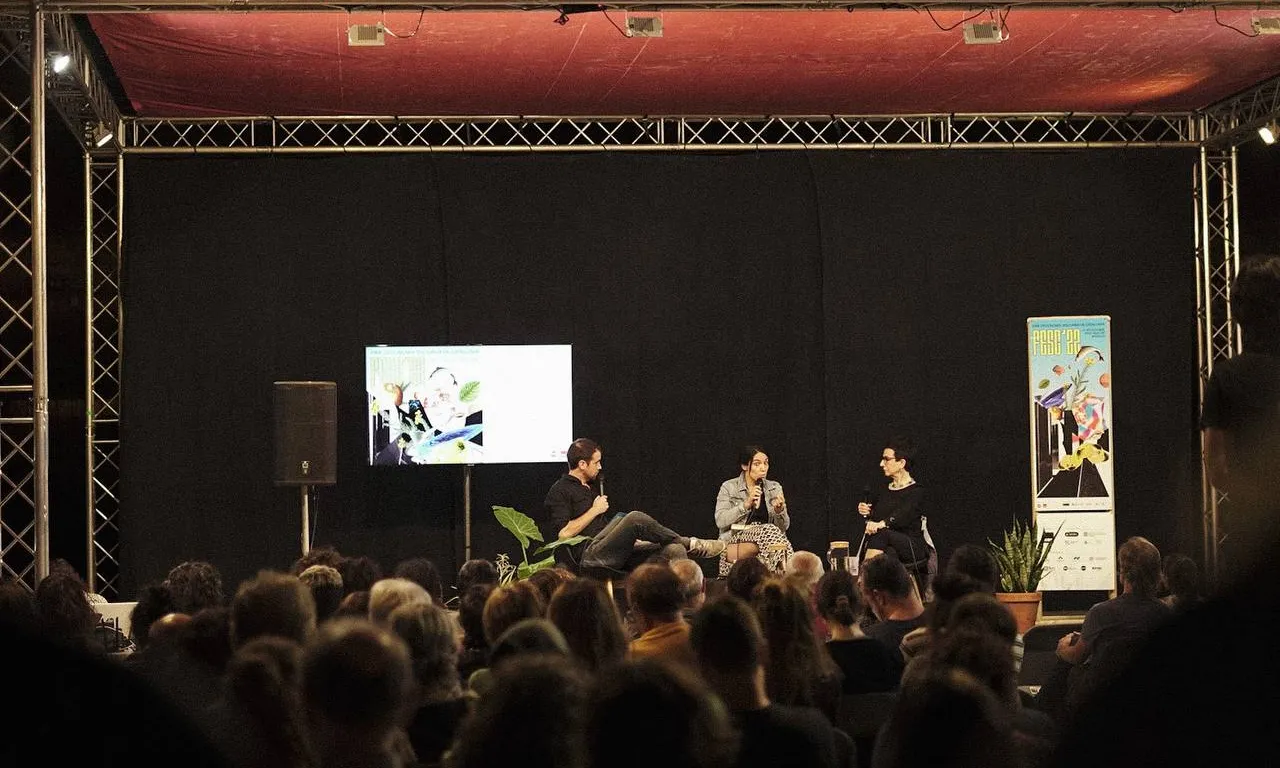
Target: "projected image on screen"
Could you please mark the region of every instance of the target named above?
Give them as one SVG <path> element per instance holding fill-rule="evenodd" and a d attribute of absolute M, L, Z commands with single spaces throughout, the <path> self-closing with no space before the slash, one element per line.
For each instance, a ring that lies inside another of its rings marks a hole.
<path fill-rule="evenodd" d="M 368 397 L 370 433 L 369 458 L 372 465 L 519 463 L 564 461 L 566 447 L 572 439 L 571 355 L 569 345 L 517 346 L 366 347 L 366 388 Z"/>

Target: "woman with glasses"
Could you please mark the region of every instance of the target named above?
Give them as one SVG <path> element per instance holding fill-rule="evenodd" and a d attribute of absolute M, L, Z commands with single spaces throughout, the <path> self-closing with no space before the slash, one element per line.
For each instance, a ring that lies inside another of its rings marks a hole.
<path fill-rule="evenodd" d="M 903 437 L 893 437 L 882 453 L 880 466 L 889 483 L 872 502 L 862 501 L 858 506 L 858 512 L 865 520 L 866 558 L 872 558 L 892 550 L 901 562 L 910 567 L 928 558 L 930 551 L 924 528 L 925 503 L 923 490 L 911 475 L 909 469 L 915 450 L 910 440 Z"/>
<path fill-rule="evenodd" d="M 790 520 L 781 484 L 768 478 L 769 456 L 759 446 L 746 446 L 739 451 L 740 475 L 724 482 L 718 492 L 715 516 L 721 539 L 726 542 L 726 551 L 720 556 L 719 575 L 725 577 L 735 561 L 756 556 L 773 572 L 781 573 L 794 550 L 785 533 L 789 526 Z"/>

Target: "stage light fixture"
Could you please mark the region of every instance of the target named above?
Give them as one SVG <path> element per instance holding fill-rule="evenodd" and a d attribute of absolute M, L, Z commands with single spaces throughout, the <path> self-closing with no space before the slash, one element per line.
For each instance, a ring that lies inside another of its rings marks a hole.
<path fill-rule="evenodd" d="M 985 21 L 983 22 L 968 22 L 963 25 L 964 43 L 972 45 L 1002 43 L 1006 38 L 1003 25 L 998 21 Z"/>
<path fill-rule="evenodd" d="M 96 148 L 101 148 L 113 140 L 114 136 L 113 132 L 102 123 L 100 121 L 93 129 L 91 136 L 92 142 Z"/>
<path fill-rule="evenodd" d="M 1280 136 L 1280 124 L 1273 122 L 1259 128 L 1258 133 L 1264 144 L 1269 145 L 1275 144 L 1278 136 Z"/>
<path fill-rule="evenodd" d="M 70 54 L 64 53 L 55 53 L 50 56 L 51 68 L 55 74 L 63 74 L 68 70 L 72 62 L 72 58 Z"/>

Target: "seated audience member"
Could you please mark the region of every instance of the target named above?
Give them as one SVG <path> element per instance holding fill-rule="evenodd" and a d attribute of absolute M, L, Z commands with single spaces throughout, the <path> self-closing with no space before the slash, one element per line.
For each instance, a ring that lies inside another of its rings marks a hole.
<path fill-rule="evenodd" d="M 768 652 L 766 656 L 766 689 L 770 700 L 780 704 L 817 707 L 834 723 L 837 717 L 841 690 L 841 672 L 813 633 L 813 619 L 806 596 L 785 580 L 774 578 L 765 582 L 758 590 L 755 606 Z"/>
<path fill-rule="evenodd" d="M 628 644 L 616 605 L 601 582 L 581 577 L 565 584 L 556 591 L 548 608 L 547 619 L 557 627 L 563 635 L 573 657 L 592 673 L 621 662 L 627 655 Z"/>
<path fill-rule="evenodd" d="M 627 595 L 638 636 L 631 642 L 630 653 L 633 659 L 652 658 L 683 665 L 691 669 L 695 668 L 692 649 L 689 644 L 689 626 L 682 617 L 683 587 L 679 577 L 666 565 L 646 564 L 635 569 L 628 579 Z"/>
<path fill-rule="evenodd" d="M 402 605 L 417 602 L 431 603 L 431 598 L 428 592 L 416 583 L 403 578 L 388 578 L 377 581 L 370 590 L 369 605 L 369 620 L 381 626 L 386 626 L 391 612 Z"/>
<path fill-rule="evenodd" d="M 466 561 L 459 570 L 457 578 L 457 590 L 460 597 L 471 587 L 477 585 L 485 585 L 496 586 L 499 582 L 499 575 L 495 566 L 491 561 L 480 559 L 474 559 Z"/>
<path fill-rule="evenodd" d="M 3 629 L 4 646 L 9 662 L 5 669 L 5 685 L 11 699 L 4 716 L 5 738 L 0 739 L 0 766 L 180 766 L 184 768 L 220 768 L 232 766 L 216 745 L 172 704 L 124 665 L 92 652 L 59 644 L 7 622 Z"/>
<path fill-rule="evenodd" d="M 162 583 L 144 586 L 139 592 L 138 599 L 130 615 L 130 638 L 137 652 L 144 651 L 150 640 L 149 632 L 153 623 L 164 616 L 175 612 L 171 593 L 167 585 Z"/>
<path fill-rule="evenodd" d="M 934 639 L 943 632 L 948 622 L 952 608 L 961 599 L 968 595 L 978 593 L 986 593 L 987 584 L 948 570 L 941 575 L 934 583 L 934 602 L 925 613 L 926 625 L 913 630 L 906 634 L 900 644 L 899 650 L 905 662 L 909 663 L 926 650 Z"/>
<path fill-rule="evenodd" d="M 824 574 L 824 569 L 822 561 L 816 554 L 806 551 L 797 551 L 788 560 L 785 567 L 785 577 L 806 594 L 810 594 Z"/>
<path fill-rule="evenodd" d="M 1120 547 L 1117 557 L 1117 573 L 1122 584 L 1122 594 L 1114 599 L 1093 606 L 1086 615 L 1081 632 L 1064 636 L 1057 647 L 1058 658 L 1077 667 L 1072 676 L 1067 699 L 1068 710 L 1073 711 L 1120 672 L 1150 633 L 1171 616 L 1171 610 L 1156 597 L 1160 576 L 1160 557 L 1158 549 L 1146 539 L 1132 536 Z"/>
<path fill-rule="evenodd" d="M 715 511 L 716 524 L 726 548 L 719 560 L 719 576 L 725 576 L 735 561 L 750 557 L 758 557 L 772 573 L 781 573 L 792 554 L 792 546 L 786 535 L 790 520 L 781 483 L 767 479 L 769 458 L 760 447 L 752 445 L 740 448 L 738 460 L 741 474 L 724 482 L 718 492 Z"/>
<path fill-rule="evenodd" d="M 347 595 L 361 591 L 370 591 L 375 583 L 383 578 L 383 573 L 380 564 L 372 558 L 365 556 L 345 558 L 335 567 L 342 576 L 345 591 Z"/>
<path fill-rule="evenodd" d="M 905 660 L 909 660 L 927 647 L 931 634 L 946 625 L 950 606 L 965 595 L 979 591 L 994 594 L 1000 586 L 999 565 L 987 547 L 970 544 L 959 546 L 952 554 L 938 584 L 934 584 L 934 601 L 928 626 L 911 631 L 904 638 L 900 648 Z M 1014 640 L 1012 652 L 1016 671 L 1020 671 L 1024 652 L 1023 636 L 1017 635 Z"/>
<path fill-rule="evenodd" d="M 362 618 L 367 619 L 369 613 L 370 595 L 368 591 L 348 592 L 343 598 L 334 614 L 333 618 Z"/>
<path fill-rule="evenodd" d="M 98 615 L 89 603 L 82 583 L 74 573 L 51 572 L 37 586 L 35 593 L 40 630 L 45 637 L 54 642 L 91 651 L 102 651 L 101 646 L 94 643 L 94 630 L 98 623 Z"/>
<path fill-rule="evenodd" d="M 443 605 L 444 599 L 442 582 L 438 570 L 432 561 L 424 557 L 420 557 L 403 561 L 397 564 L 393 575 L 398 578 L 406 579 L 415 583 L 426 590 L 435 604 Z"/>
<path fill-rule="evenodd" d="M 782 705 L 771 701 L 766 690 L 764 662 L 765 644 L 756 615 L 747 603 L 735 597 L 727 596 L 710 602 L 694 617 L 690 637 L 702 677 L 728 708 L 741 737 L 737 759 L 734 764 L 737 768 L 833 768 L 837 765 L 836 732 L 821 712 L 813 708 Z"/>
<path fill-rule="evenodd" d="M 1184 611 L 1200 603 L 1203 599 L 1198 568 L 1192 558 L 1179 554 L 1171 554 L 1163 559 L 1163 581 L 1169 593 L 1161 600 L 1175 612 Z"/>
<path fill-rule="evenodd" d="M 544 606 L 548 606 L 557 588 L 571 580 L 574 576 L 569 571 L 559 568 L 548 568 L 531 574 L 527 581 L 539 592 Z"/>
<path fill-rule="evenodd" d="M 1017 676 L 1009 649 L 1017 627 L 1008 610 L 985 592 L 978 592 L 961 599 L 952 614 L 952 621 L 928 649 L 909 666 L 901 684 L 906 689 L 933 675 L 955 670 L 967 673 L 993 693 L 1010 718 L 1013 739 L 1025 765 L 1041 765 L 1046 762 L 1056 738 L 1056 728 L 1048 716 L 1041 712 L 1023 708 L 1017 688 Z"/>
<path fill-rule="evenodd" d="M 335 614 L 344 596 L 343 584 L 340 573 L 333 567 L 322 565 L 314 565 L 305 569 L 299 576 L 300 581 L 309 588 L 316 605 L 316 618 L 318 623 L 326 620 Z"/>
<path fill-rule="evenodd" d="M 399 726 L 407 707 L 413 680 L 409 652 L 401 640 L 388 631 L 361 619 L 332 620 L 320 627 L 303 652 L 301 686 L 310 737 L 319 767 L 346 766 L 399 766 L 405 763 L 403 732 Z"/>
<path fill-rule="evenodd" d="M 291 566 L 290 573 L 296 576 L 300 576 L 302 572 L 315 565 L 322 565 L 338 570 L 344 558 L 335 548 L 326 545 L 312 548 L 305 554 L 299 557 Z"/>
<path fill-rule="evenodd" d="M 515 658 L 495 670 L 490 693 L 477 701 L 473 714 L 463 722 L 454 745 L 443 764 L 449 768 L 492 768 L 496 766 L 519 766 L 523 768 L 587 768 L 585 737 L 587 715 L 588 677 L 567 658 L 544 655 L 529 655 Z M 638 723 L 637 737 L 643 735 L 643 724 Z"/>
<path fill-rule="evenodd" d="M 310 768 L 315 762 L 307 735 L 300 688 L 301 647 L 294 641 L 279 636 L 264 636 L 249 641 L 239 648 L 227 665 L 223 698 L 217 709 L 213 733 L 218 744 L 238 768 Z"/>
<path fill-rule="evenodd" d="M 753 601 L 756 588 L 770 575 L 767 566 L 756 557 L 747 557 L 735 561 L 725 580 L 726 589 L 729 594 L 748 602 Z"/>
<path fill-rule="evenodd" d="M 843 674 L 842 692 L 849 694 L 889 691 L 897 687 L 899 674 L 897 663 L 884 644 L 865 636 L 858 624 L 859 617 L 863 609 L 854 577 L 846 571 L 833 571 L 823 576 L 817 587 L 817 606 L 831 632 L 831 638 L 826 644 L 826 650 Z"/>
<path fill-rule="evenodd" d="M 705 602 L 705 578 L 701 566 L 692 560 L 685 559 L 672 561 L 669 567 L 681 581 L 683 602 L 681 609 L 682 616 L 688 621 L 691 617 Z"/>
<path fill-rule="evenodd" d="M 39 632 L 39 613 L 37 604 L 34 596 L 29 588 L 17 580 L 7 580 L 0 584 L 0 620 L 8 630 L 15 630 L 35 635 Z"/>
<path fill-rule="evenodd" d="M 495 672 L 520 657 L 547 655 L 568 658 L 572 656 L 565 638 L 555 626 L 543 618 L 521 619 L 501 634 L 492 645 L 489 656 L 489 666 L 476 671 L 468 681 L 470 691 L 482 698 L 491 693 L 495 680 Z"/>
<path fill-rule="evenodd" d="M 191 617 L 182 629 L 180 641 L 190 658 L 212 670 L 218 675 L 222 675 L 234 652 L 232 642 L 231 609 L 225 606 L 219 606 L 201 610 Z"/>
<path fill-rule="evenodd" d="M 914 582 L 901 562 L 887 552 L 882 556 L 868 559 L 863 563 L 859 577 L 859 589 L 864 600 L 879 621 L 865 630 L 865 634 L 885 645 L 901 669 L 905 663 L 900 650 L 901 641 L 908 632 L 924 625 L 924 608 Z"/>
<path fill-rule="evenodd" d="M 816 596 L 817 583 L 824 576 L 824 567 L 822 559 L 812 552 L 802 551 L 794 553 L 787 562 L 785 576 L 788 581 L 798 587 L 807 598 L 810 611 L 814 618 L 814 634 L 821 641 L 825 641 L 830 633 L 830 629 L 817 609 Z"/>
<path fill-rule="evenodd" d="M 416 686 L 412 699 L 413 714 L 406 730 L 418 762 L 422 764 L 436 764 L 452 742 L 455 734 L 469 707 L 458 678 L 457 663 L 458 650 L 453 620 L 445 609 L 433 604 L 417 602 L 399 606 L 390 616 L 390 627 L 406 644 L 410 653 Z"/>
<path fill-rule="evenodd" d="M 520 621 L 526 619 L 541 618 L 545 611 L 540 593 L 531 585 L 521 581 L 496 588 L 491 592 L 486 601 L 482 617 L 485 636 L 491 646 L 508 629 Z"/>
<path fill-rule="evenodd" d="M 947 669 L 924 677 L 917 683 L 903 689 L 888 720 L 877 740 L 871 768 L 1022 768 L 1008 711 L 988 688 L 963 670 Z"/>
<path fill-rule="evenodd" d="M 224 606 L 225 600 L 220 572 L 212 564 L 202 561 L 186 561 L 171 569 L 165 580 L 172 596 L 175 612 L 192 615 L 206 608 Z"/>
<path fill-rule="evenodd" d="M 232 601 L 230 615 L 230 630 L 232 645 L 237 648 L 254 638 L 267 635 L 287 638 L 301 645 L 307 641 L 316 626 L 316 606 L 310 590 L 295 576 L 262 570 L 254 579 L 241 583 Z"/>
<path fill-rule="evenodd" d="M 589 715 L 586 732 L 590 768 L 729 768 L 736 755 L 736 736 L 723 706 L 691 671 L 650 661 L 626 663 L 597 678 L 589 703 Z M 637 739 L 637 725 L 643 723 L 643 737 Z"/>
<path fill-rule="evenodd" d="M 465 683 L 475 671 L 486 666 L 488 662 L 489 643 L 485 635 L 483 617 L 486 602 L 494 587 L 492 583 L 481 583 L 470 587 L 463 592 L 460 598 L 457 617 L 462 633 L 461 648 L 458 661 L 459 678 Z"/>

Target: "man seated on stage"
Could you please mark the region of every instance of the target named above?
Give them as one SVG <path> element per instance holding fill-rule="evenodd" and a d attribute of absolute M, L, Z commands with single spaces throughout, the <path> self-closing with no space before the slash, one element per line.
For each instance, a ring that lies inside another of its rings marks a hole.
<path fill-rule="evenodd" d="M 655 554 L 661 554 L 669 560 L 717 557 L 725 550 L 725 542 L 682 536 L 663 526 L 646 513 L 635 510 L 608 520 L 603 517 L 610 507 L 607 497 L 599 493 L 597 481 L 602 468 L 602 454 L 599 446 L 589 438 L 579 438 L 572 443 L 567 452 L 569 471 L 556 482 L 547 493 L 543 504 L 560 540 L 584 534 L 593 538 L 589 541 L 555 549 L 557 561 L 576 570 L 581 567 L 630 570 Z"/>

